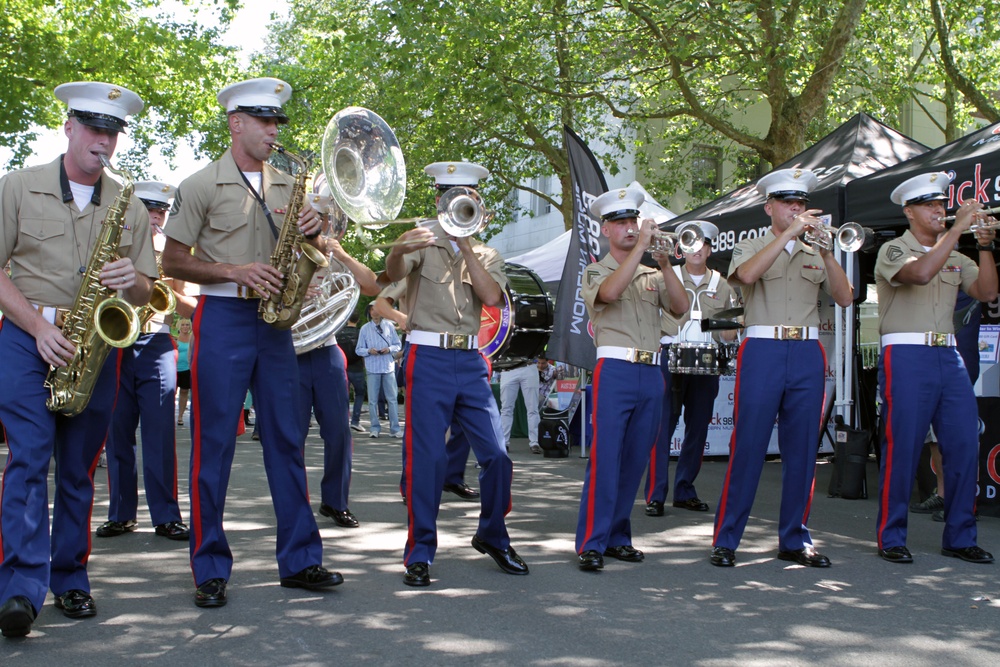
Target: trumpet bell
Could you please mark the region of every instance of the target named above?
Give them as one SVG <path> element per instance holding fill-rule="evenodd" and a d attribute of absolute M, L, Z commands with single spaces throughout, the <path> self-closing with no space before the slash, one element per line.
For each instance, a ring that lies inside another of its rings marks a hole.
<path fill-rule="evenodd" d="M 442 194 L 437 205 L 439 224 L 446 234 L 453 237 L 467 237 L 478 233 L 488 222 L 489 218 L 479 194 L 472 188 L 460 186 L 450 188 Z"/>
<path fill-rule="evenodd" d="M 672 254 L 679 259 L 682 253 L 692 253 L 697 252 L 704 246 L 705 238 L 704 233 L 700 226 L 696 224 L 683 225 L 675 232 L 669 232 L 659 231 L 655 232 L 652 238 L 650 247 L 651 251 Z"/>
<path fill-rule="evenodd" d="M 865 230 L 860 224 L 853 222 L 849 222 L 842 225 L 838 230 L 836 236 L 837 243 L 844 252 L 851 253 L 856 252 L 864 246 L 866 241 L 866 235 Z"/>
<path fill-rule="evenodd" d="M 406 170 L 402 152 L 392 130 L 382 118 L 370 110 L 360 107 L 348 107 L 335 114 L 326 127 L 322 141 L 322 161 L 332 196 L 349 218 L 372 229 L 381 227 L 369 223 L 395 219 L 402 208 L 405 196 Z"/>

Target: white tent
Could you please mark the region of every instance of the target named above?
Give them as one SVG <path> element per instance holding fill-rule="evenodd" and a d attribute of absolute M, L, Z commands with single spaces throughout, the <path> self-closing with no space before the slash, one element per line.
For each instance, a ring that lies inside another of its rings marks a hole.
<path fill-rule="evenodd" d="M 566 231 L 551 241 L 533 250 L 517 255 L 506 260 L 511 263 L 527 267 L 536 273 L 543 283 L 549 283 L 558 282 L 562 277 L 563 267 L 568 254 L 571 231 Z"/>
<path fill-rule="evenodd" d="M 535 272 L 545 284 L 556 283 L 562 279 L 563 268 L 569 249 L 571 231 L 566 231 L 555 239 L 535 249 L 507 259 L 506 261 L 524 266 Z M 642 217 L 653 218 L 657 224 L 661 224 L 667 220 L 674 218 L 675 214 L 655 201 L 636 180 L 627 187 L 639 189 L 643 192 L 645 199 L 644 203 L 640 206 L 640 213 Z"/>

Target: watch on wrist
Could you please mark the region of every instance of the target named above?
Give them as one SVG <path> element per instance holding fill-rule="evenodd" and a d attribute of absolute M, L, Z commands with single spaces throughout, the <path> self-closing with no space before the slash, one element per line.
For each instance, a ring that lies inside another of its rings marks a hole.
<path fill-rule="evenodd" d="M 977 242 L 976 247 L 977 251 L 993 251 L 995 247 L 994 241 L 990 241 L 988 244 L 984 245 Z"/>

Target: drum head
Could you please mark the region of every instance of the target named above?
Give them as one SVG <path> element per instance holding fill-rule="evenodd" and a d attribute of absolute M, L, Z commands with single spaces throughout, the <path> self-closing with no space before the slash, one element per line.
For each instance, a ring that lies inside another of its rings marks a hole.
<path fill-rule="evenodd" d="M 504 292 L 504 300 L 501 308 L 483 306 L 479 336 L 480 351 L 491 360 L 496 371 L 523 365 L 529 362 L 543 352 L 551 331 L 554 315 L 553 304 L 541 281 L 535 273 L 525 267 L 506 263 L 503 268 L 508 284 Z"/>

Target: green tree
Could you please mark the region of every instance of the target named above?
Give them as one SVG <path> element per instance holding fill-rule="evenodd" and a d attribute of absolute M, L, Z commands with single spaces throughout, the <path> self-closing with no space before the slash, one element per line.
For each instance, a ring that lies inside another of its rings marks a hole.
<path fill-rule="evenodd" d="M 136 143 L 130 154 L 120 156 L 120 161 L 141 176 L 146 173 L 149 148 L 157 144 L 171 158 L 179 140 L 210 130 L 197 147 L 202 153 L 218 149 L 221 124 L 215 93 L 223 83 L 233 79 L 237 70 L 234 51 L 220 44 L 219 37 L 238 6 L 239 0 L 179 0 L 193 15 L 188 22 L 179 21 L 163 11 L 161 0 L 93 0 L 74 4 L 49 0 L 4 0 L 0 20 L 0 89 L 4 90 L 5 103 L 0 110 L 0 144 L 14 150 L 10 166 L 20 166 L 30 153 L 29 143 L 36 137 L 38 127 L 58 128 L 65 119 L 65 109 L 51 92 L 58 84 L 76 80 L 100 80 L 118 83 L 138 92 L 147 105 L 128 130 Z"/>

